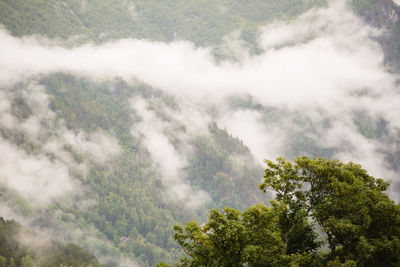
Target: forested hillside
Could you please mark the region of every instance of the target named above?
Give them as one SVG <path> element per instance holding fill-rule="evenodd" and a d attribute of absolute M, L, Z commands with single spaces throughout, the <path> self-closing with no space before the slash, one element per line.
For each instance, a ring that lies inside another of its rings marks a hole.
<path fill-rule="evenodd" d="M 398 198 L 399 188 L 400 133 L 398 121 L 400 8 L 391 0 L 359 0 L 339 1 L 309 0 L 255 1 L 219 0 L 215 1 L 129 0 L 104 1 L 90 0 L 0 0 L 0 152 L 0 217 L 19 220 L 25 227 L 50 236 L 60 250 L 51 257 L 43 259 L 34 251 L 24 248 L 3 256 L 10 265 L 11 256 L 19 267 L 23 259 L 41 266 L 82 266 L 65 258 L 76 252 L 85 264 L 100 265 L 86 250 L 95 255 L 100 263 L 109 266 L 153 266 L 159 262 L 174 263 L 184 256 L 184 251 L 174 239 L 174 225 L 192 221 L 206 222 L 208 209 L 222 209 L 227 206 L 242 212 L 257 203 L 268 203 L 274 194 L 257 192 L 263 172 L 263 159 L 282 155 L 290 159 L 302 155 L 358 161 L 374 175 L 393 181 L 389 191 L 392 198 Z M 16 247 L 15 241 L 6 236 L 7 246 Z M 3 221 L 4 227 L 14 227 L 14 221 Z"/>
<path fill-rule="evenodd" d="M 96 42 L 102 42 L 112 39 L 131 37 L 165 41 L 171 41 L 176 38 L 184 39 L 192 41 L 199 45 L 212 45 L 221 41 L 223 37 L 240 28 L 244 29 L 242 34 L 244 39 L 254 44 L 258 26 L 262 25 L 275 19 L 288 19 L 318 5 L 324 4 L 323 0 L 305 1 L 301 0 L 267 1 L 258 0 L 249 2 L 245 1 L 222 0 L 216 1 L 174 1 L 170 0 L 164 1 L 125 1 L 121 0 L 113 1 L 89 1 L 69 0 L 61 1 L 57 0 L 45 1 L 5 1 L 1 2 L 1 17 L 0 22 L 10 30 L 13 35 L 20 36 L 32 34 L 40 34 L 55 38 L 67 39 L 71 37 L 82 35 L 83 40 L 90 39 Z"/>
<path fill-rule="evenodd" d="M 25 267 L 41 266 L 45 267 L 62 266 L 73 266 L 102 267 L 102 266 L 95 257 L 75 244 L 62 244 L 57 241 L 52 240 L 42 241 L 48 237 L 39 236 L 35 233 L 24 228 L 17 222 L 13 220 L 5 220 L 0 217 L 0 266 L 5 267 L 14 267 L 18 266 Z"/>
<path fill-rule="evenodd" d="M 400 11 L 399 6 L 392 1 L 369 1 L 353 0 L 352 3 L 356 13 L 363 17 L 366 22 L 376 27 L 386 29 L 386 33 L 382 36 L 381 36 L 379 41 L 385 53 L 385 59 L 387 64 L 393 67 L 398 71 L 399 70 L 400 44 L 400 20 L 399 22 Z"/>
<path fill-rule="evenodd" d="M 152 99 L 153 103 L 149 110 L 165 114 L 179 108 L 171 98 L 164 99 L 162 93 L 142 84 L 127 84 L 122 81 L 113 81 L 97 84 L 83 78 L 78 78 L 67 74 L 57 73 L 26 84 L 19 84 L 6 91 L 11 101 L 11 115 L 23 125 L 31 119 L 37 118 L 34 100 L 28 98 L 41 93 L 48 99 L 48 105 L 42 113 L 51 113 L 50 118 L 38 118 L 44 127 L 38 136 L 33 136 L 25 129 L 2 129 L 2 138 L 13 143 L 32 157 L 44 155 L 54 162 L 64 162 L 70 170 L 71 176 L 85 188 L 85 194 L 75 198 L 72 207 L 68 200 L 60 200 L 46 210 L 47 216 L 55 216 L 54 220 L 38 220 L 33 224 L 41 227 L 45 226 L 58 229 L 72 225 L 84 232 L 77 240 L 66 231 L 64 239 L 82 242 L 88 249 L 99 246 L 97 253 L 101 253 L 101 241 L 110 240 L 116 249 L 110 252 L 118 263 L 118 253 L 125 253 L 143 264 L 153 265 L 163 259 L 175 260 L 180 254 L 173 239 L 172 228 L 175 223 L 185 221 L 194 216 L 204 217 L 204 208 L 231 205 L 240 208 L 245 208 L 251 203 L 260 200 L 259 194 L 250 191 L 258 184 L 259 168 L 253 161 L 249 151 L 238 139 L 234 138 L 214 124 L 210 124 L 209 135 L 191 134 L 173 117 L 166 117 L 162 119 L 174 125 L 174 129 L 169 134 L 176 147 L 189 146 L 192 152 L 188 156 L 188 163 L 183 172 L 193 187 L 207 192 L 213 200 L 209 203 L 196 203 L 194 198 L 192 206 L 200 209 L 194 210 L 190 207 L 182 209 L 191 196 L 171 202 L 163 192 L 168 191 L 169 187 L 162 178 L 162 174 L 153 166 L 151 157 L 139 138 L 131 134 L 142 120 L 130 107 L 129 99 L 136 97 Z M 6 194 L 3 199 L 7 204 L 33 217 L 39 216 L 44 211 L 32 207 L 26 202 L 21 203 L 17 195 L 10 196 Z M 101 158 L 102 149 L 117 151 L 106 158 Z M 100 239 L 92 245 L 89 229 Z M 237 164 L 236 157 L 239 157 L 250 164 Z M 90 202 L 88 208 L 81 209 L 81 202 Z M 30 88 L 35 91 L 27 98 L 26 88 Z M 183 135 L 184 139 L 177 139 L 178 135 Z M 123 236 L 130 238 L 121 242 Z"/>

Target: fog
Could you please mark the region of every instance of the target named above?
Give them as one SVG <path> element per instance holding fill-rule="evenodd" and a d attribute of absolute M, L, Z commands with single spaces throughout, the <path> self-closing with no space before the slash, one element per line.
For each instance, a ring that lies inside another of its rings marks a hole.
<path fill-rule="evenodd" d="M 49 204 L 53 201 L 68 194 L 78 194 L 81 190 L 81 185 L 69 175 L 71 171 L 79 171 L 85 176 L 87 171 L 87 164 L 89 160 L 99 163 L 103 163 L 119 154 L 120 150 L 119 144 L 115 139 L 100 132 L 89 134 L 80 132 L 76 133 L 67 129 L 62 120 L 57 120 L 56 115 L 49 107 L 49 99 L 43 88 L 35 82 L 31 82 L 21 90 L 2 88 L 0 92 L 0 124 L 2 132 L 11 132 L 10 141 L 0 137 L 0 167 L 0 185 L 4 185 L 18 193 L 22 197 L 36 204 Z M 27 118 L 23 119 L 14 114 L 12 106 L 16 98 L 23 99 L 31 111 Z M 69 145 L 77 152 L 85 155 L 83 162 L 77 163 L 70 152 L 65 150 L 65 145 Z M 24 137 L 24 142 L 13 138 L 20 135 Z"/>
<path fill-rule="evenodd" d="M 166 189 L 165 196 L 167 199 L 181 202 L 187 207 L 193 209 L 198 208 L 211 199 L 206 191 L 193 191 L 189 184 L 182 179 L 183 175 L 183 169 L 186 164 L 185 155 L 177 150 L 167 137 L 166 133 L 171 132 L 173 128 L 170 123 L 158 117 L 152 109 L 151 111 L 143 98 L 131 99 L 131 106 L 143 120 L 139 123 L 134 125 L 132 129 L 132 134 L 138 138 L 145 146 L 150 153 L 154 162 L 154 166 Z M 180 120 L 180 116 L 172 116 L 174 120 Z M 196 122 L 193 126 L 189 126 L 189 130 L 196 127 Z"/>
<path fill-rule="evenodd" d="M 335 107 L 349 91 L 364 88 L 379 88 L 391 86 L 391 77 L 382 67 L 382 54 L 377 44 L 369 38 L 377 31 L 363 25 L 359 18 L 345 8 L 343 1 L 337 1 L 331 8 L 310 12 L 289 24 L 277 24 L 267 27 L 261 37 L 260 45 L 266 49 L 265 53 L 255 56 L 248 56 L 240 62 L 233 63 L 228 61 L 217 64 L 213 58 L 210 48 L 195 48 L 193 44 L 183 41 L 167 43 L 128 39 L 97 46 L 88 45 L 72 49 L 68 49 L 53 45 L 49 41 L 33 37 L 19 39 L 11 37 L 4 31 L 0 34 L 2 62 L 0 76 L 2 82 L 32 74 L 56 71 L 68 71 L 100 77 L 117 76 L 128 78 L 135 77 L 154 86 L 173 94 L 198 102 L 213 102 L 218 103 L 227 96 L 246 93 L 255 96 L 263 105 L 286 105 L 289 109 L 312 105 Z M 212 100 L 206 97 L 213 94 Z"/>
<path fill-rule="evenodd" d="M 39 85 L 32 83 L 24 89 L 22 96 L 30 104 L 34 115 L 20 122 L 12 113 L 11 104 L 15 95 L 10 89 L 15 83 L 49 73 L 66 72 L 100 81 L 121 77 L 128 82 L 138 80 L 162 91 L 176 100 L 179 107 L 175 109 L 164 108 L 163 114 L 171 119 L 165 119 L 149 107 L 149 100 L 142 98 L 131 99 L 131 109 L 139 115 L 140 121 L 132 127 L 131 132 L 149 152 L 165 190 L 164 195 L 167 200 L 184 202 L 187 208 L 196 209 L 210 201 L 209 193 L 191 188 L 183 173 L 190 150 L 189 139 L 197 135 L 208 135 L 208 124 L 213 120 L 247 145 L 260 165 L 265 158 L 270 159 L 289 154 L 296 133 L 304 133 L 318 148 L 334 148 L 333 157 L 362 164 L 372 175 L 397 182 L 399 174 L 389 168 L 383 152 L 395 149 L 388 140 L 397 140 L 400 126 L 400 91 L 396 83 L 397 75 L 388 71 L 384 64 L 382 50 L 375 39 L 384 32 L 366 25 L 347 8 L 346 1 L 330 1 L 329 7 L 312 10 L 289 22 L 275 22 L 262 28 L 258 43 L 263 52 L 255 55 L 251 54 L 235 32 L 225 38 L 220 47 L 197 47 L 189 41 L 157 42 L 147 40 L 125 39 L 99 45 L 89 44 L 68 49 L 59 42 L 41 36 L 13 37 L 4 29 L 0 29 L 0 124 L 2 128 L 23 133 L 32 142 L 43 143 L 43 152 L 30 154 L 0 137 L 0 183 L 29 200 L 39 203 L 49 203 L 58 197 L 75 192 L 80 187 L 70 175 L 71 170 L 80 170 L 85 176 L 89 160 L 102 164 L 122 153 L 116 138 L 103 133 L 70 132 L 49 108 L 48 96 Z M 356 111 L 373 120 L 386 121 L 385 137 L 373 138 L 362 134 L 354 118 Z M 70 144 L 75 151 L 87 156 L 83 163 L 77 163 L 63 147 Z M 292 122 L 299 116 L 307 118 L 313 126 L 313 131 Z M 213 49 L 222 49 L 235 60 L 216 60 Z M 253 106 L 233 106 L 232 99 L 251 99 Z M 281 116 L 268 119 L 267 109 L 275 109 Z M 53 130 L 43 129 L 41 121 L 51 122 Z M 173 131 L 175 125 L 185 125 L 186 132 Z M 170 137 L 175 134 L 183 145 L 177 146 Z M 56 156 L 54 161 L 48 159 L 46 152 Z M 398 201 L 397 192 L 392 192 L 392 197 Z M 136 16 L 133 7 L 131 13 Z M 304 151 L 296 151 L 301 155 Z"/>
<path fill-rule="evenodd" d="M 1 139 L 0 142 L 0 150 L 2 151 L 0 158 L 1 165 L 0 174 L 3 183 L 10 188 L 20 193 L 20 195 L 30 200 L 36 200 L 40 202 L 47 202 L 51 199 L 61 194 L 72 190 L 72 184 L 69 179 L 68 170 L 64 166 L 50 162 L 48 159 L 41 157 L 31 157 L 20 151 L 11 145 L 7 145 L 5 141 Z"/>
<path fill-rule="evenodd" d="M 258 42 L 264 53 L 257 55 L 250 55 L 240 42 L 234 40 L 235 34 L 226 38 L 223 46 L 231 53 L 239 55 L 240 61 L 224 61 L 217 63 L 212 52 L 213 47 L 199 48 L 187 41 L 175 41 L 170 43 L 154 42 L 145 40 L 125 39 L 97 46 L 89 44 L 71 49 L 62 47 L 58 42 L 35 36 L 20 38 L 11 37 L 4 29 L 0 33 L 0 83 L 7 85 L 38 74 L 62 71 L 84 75 L 97 80 L 119 77 L 129 80 L 137 79 L 176 97 L 183 103 L 197 107 L 200 111 L 212 106 L 217 107 L 219 116 L 212 118 L 246 143 L 260 161 L 265 157 L 273 158 L 283 153 L 283 148 L 287 145 L 286 134 L 288 122 L 278 125 L 262 125 L 258 111 L 252 110 L 230 110 L 227 99 L 231 97 L 250 96 L 264 107 L 275 107 L 309 116 L 317 125 L 324 117 L 337 120 L 335 128 L 321 134 L 315 142 L 326 145 L 325 139 L 329 144 L 338 143 L 337 139 L 345 139 L 352 145 L 338 155 L 364 164 L 375 158 L 380 162 L 376 151 L 380 144 L 367 139 L 359 134 L 351 119 L 353 110 L 367 110 L 372 117 L 381 117 L 389 122 L 389 129 L 393 134 L 399 127 L 397 116 L 399 111 L 398 94 L 395 85 L 396 77 L 387 71 L 383 64 L 383 54 L 380 47 L 374 40 L 381 32 L 366 25 L 346 7 L 346 1 L 331 1 L 329 7 L 310 11 L 292 21 L 283 23 L 276 22 L 263 28 Z M 378 176 L 388 174 L 368 164 L 364 166 Z M 192 124 L 206 124 L 208 114 L 194 120 Z M 80 136 L 74 140 L 66 136 L 70 143 L 78 144 Z M 184 164 L 184 159 L 175 157 L 180 165 Z M 148 146 L 154 145 L 147 133 Z M 171 150 L 165 146 L 165 159 Z M 161 135 L 154 139 L 166 141 Z M 366 152 L 360 145 L 370 147 Z M 7 118 L 3 118 L 1 123 L 7 123 Z M 335 135 L 329 133 L 335 131 Z"/>

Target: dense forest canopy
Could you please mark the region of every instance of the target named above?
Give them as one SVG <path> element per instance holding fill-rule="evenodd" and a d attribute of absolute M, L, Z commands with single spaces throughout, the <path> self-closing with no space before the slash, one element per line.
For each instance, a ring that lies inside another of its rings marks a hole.
<path fill-rule="evenodd" d="M 62 244 L 53 240 L 48 240 L 48 242 L 43 242 L 43 237 L 22 227 L 19 223 L 14 220 L 5 220 L 0 217 L 0 266 L 5 267 L 15 267 L 19 266 L 24 267 L 30 267 L 39 266 L 48 267 L 61 266 L 66 267 L 70 266 L 91 267 L 105 267 L 105 265 L 101 265 L 95 257 L 77 245 L 71 243 L 69 244 Z"/>
<path fill-rule="evenodd" d="M 31 266 L 153 266 L 159 263 L 174 264 L 189 254 L 180 264 L 209 264 L 204 261 L 210 254 L 215 261 L 224 253 L 233 253 L 237 264 L 289 264 L 341 264 L 365 266 L 370 263 L 392 263 L 397 261 L 397 205 L 400 189 L 399 177 L 400 143 L 399 104 L 400 8 L 393 0 L 217 0 L 211 1 L 183 0 L 0 0 L 0 203 L 1 229 L 0 265 Z M 319 186 L 330 193 L 342 188 L 329 202 L 314 198 L 311 178 L 296 172 L 300 170 L 316 171 L 315 165 L 336 175 L 337 181 L 329 180 Z M 241 239 L 222 251 L 207 231 L 225 223 L 226 230 Z M 43 242 L 43 251 L 34 250 L 35 245 L 22 244 L 20 238 L 10 235 L 8 230 L 30 232 L 29 239 Z M 264 159 L 281 155 L 289 159 L 269 163 L 262 188 L 265 194 L 256 189 L 261 181 Z M 280 170 L 288 175 L 287 185 L 275 179 Z M 389 220 L 377 226 L 374 218 L 383 214 Z M 319 160 L 301 158 L 291 163 L 298 155 L 327 158 Z M 189 238 L 201 238 L 204 242 L 194 247 Z M 393 181 L 386 192 L 386 183 L 373 177 Z M 175 228 L 189 221 L 199 222 Z M 258 225 L 253 221 L 258 215 L 261 219 Z M 283 194 L 281 186 L 287 186 L 287 192 Z M 345 162 L 359 162 L 363 167 Z M 277 201 L 268 206 L 274 195 Z M 336 170 L 345 170 L 341 177 Z"/>

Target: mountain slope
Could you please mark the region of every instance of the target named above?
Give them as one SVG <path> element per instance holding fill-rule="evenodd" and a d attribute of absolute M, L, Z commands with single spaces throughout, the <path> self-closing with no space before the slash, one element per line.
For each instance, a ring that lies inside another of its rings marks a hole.
<path fill-rule="evenodd" d="M 134 38 L 167 42 L 156 44 L 166 47 L 174 40 L 187 40 L 195 43 L 195 48 L 183 51 L 184 63 L 193 52 L 197 59 L 205 55 L 208 61 L 193 68 L 200 78 L 205 65 L 217 72 L 241 70 L 242 65 L 263 66 L 262 61 L 277 56 L 277 60 L 258 76 L 249 75 L 245 84 L 230 84 L 232 92 L 222 103 L 217 101 L 220 81 L 217 75 L 205 78 L 216 81 L 206 98 L 211 104 L 197 103 L 198 99 L 187 99 L 156 86 L 121 75 L 98 76 L 56 68 L 23 78 L 16 84 L 0 83 L 0 149 L 4 152 L 0 155 L 2 183 L 0 189 L 1 204 L 21 216 L 30 219 L 27 223 L 29 227 L 49 230 L 59 234 L 62 240 L 79 244 L 110 266 L 150 266 L 162 261 L 170 263 L 181 257 L 182 252 L 173 239 L 172 226 L 194 219 L 204 221 L 208 209 L 229 206 L 243 211 L 255 203 L 267 201 L 269 197 L 256 191 L 262 175 L 260 158 L 279 153 L 291 158 L 298 155 L 321 156 L 329 158 L 353 153 L 353 146 L 371 149 L 376 157 L 385 156 L 382 166 L 398 175 L 399 138 L 383 112 L 368 112 L 368 106 L 350 105 L 336 113 L 324 107 L 313 110 L 312 106 L 322 94 L 311 94 L 301 108 L 293 107 L 290 101 L 301 95 L 291 90 L 263 82 L 278 76 L 281 85 L 292 79 L 309 79 L 305 57 L 297 57 L 296 51 L 304 48 L 309 55 L 329 38 L 329 23 L 321 26 L 327 34 L 318 40 L 319 28 L 309 26 L 320 18 L 308 24 L 311 32 L 302 32 L 304 28 L 296 18 L 304 12 L 326 5 L 325 1 L 288 0 L 248 1 L 219 0 L 215 1 L 125 1 L 68 0 L 62 1 L 0 0 L 0 22 L 13 36 L 22 37 L 34 34 L 39 43 L 53 52 L 68 47 L 94 48 L 97 56 L 102 44 L 122 38 Z M 377 39 L 384 52 L 386 67 L 396 71 L 399 65 L 399 7 L 389 0 L 353 0 L 352 7 L 368 24 L 388 30 Z M 318 93 L 324 86 L 338 88 L 351 77 L 335 73 L 328 62 L 325 74 L 312 67 L 313 71 L 332 84 L 317 84 Z M 224 60 L 213 56 L 226 53 L 222 44 L 234 44 L 239 40 L 240 46 L 233 51 L 245 53 L 243 62 Z M 375 88 L 359 88 L 357 83 L 346 96 L 356 103 L 369 97 L 377 99 Z M 263 27 L 267 29 L 289 30 L 289 37 L 275 45 L 273 36 L 269 36 L 273 46 L 261 48 L 260 39 L 268 44 Z M 265 103 L 252 94 L 258 88 L 256 83 L 272 102 Z M 203 82 L 201 78 L 193 88 L 183 88 L 195 96 Z M 277 106 L 273 101 L 281 92 L 285 103 Z M 321 58 L 335 48 L 328 41 L 327 50 L 317 55 Z M 261 138 L 262 134 L 269 135 L 265 142 L 251 142 Z M 156 81 L 166 79 L 154 70 Z M 280 57 L 280 51 L 288 51 L 290 56 Z M 165 69 L 174 68 L 173 64 L 162 63 Z M 229 124 L 236 119 L 241 122 L 239 126 Z M 332 71 L 340 81 L 329 78 Z M 341 49 L 352 45 L 339 42 Z M 37 63 L 46 62 L 46 53 Z M 16 39 L 29 44 L 32 39 Z M 239 132 L 251 137 L 244 140 Z M 235 81 L 236 77 L 221 75 Z M 258 68 L 244 68 L 244 72 Z M 287 83 L 296 88 L 301 85 Z M 317 63 L 318 57 L 310 57 Z M 348 131 L 354 126 L 355 132 Z"/>

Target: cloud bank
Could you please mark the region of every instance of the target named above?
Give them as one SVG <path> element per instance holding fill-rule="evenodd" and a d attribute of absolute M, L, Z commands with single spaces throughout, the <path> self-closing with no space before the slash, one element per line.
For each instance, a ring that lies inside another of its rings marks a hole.
<path fill-rule="evenodd" d="M 92 134 L 69 131 L 50 109 L 48 97 L 42 88 L 34 83 L 29 84 L 20 94 L 32 110 L 33 115 L 21 121 L 12 114 L 12 102 L 16 95 L 10 89 L 12 84 L 39 75 L 62 71 L 99 80 L 120 77 L 128 81 L 138 79 L 177 98 L 180 110 L 163 109 L 164 118 L 151 108 L 147 99 L 132 99 L 131 107 L 142 119 L 131 131 L 149 151 L 164 187 L 166 199 L 184 202 L 186 207 L 196 209 L 211 200 L 207 192 L 192 188 L 181 173 L 186 165 L 185 156 L 191 149 L 175 145 L 173 138 L 177 138 L 184 144 L 191 136 L 207 134 L 208 124 L 213 120 L 243 141 L 251 150 L 260 164 L 264 158 L 272 159 L 289 152 L 293 137 L 301 133 L 309 137 L 312 143 L 321 148 L 334 149 L 333 156 L 346 161 L 351 160 L 362 164 L 372 175 L 398 181 L 399 174 L 387 166 L 382 150 L 395 150 L 387 140 L 398 140 L 400 105 L 400 90 L 396 84 L 398 77 L 385 69 L 382 50 L 374 40 L 381 32 L 366 25 L 346 7 L 346 1 L 331 1 L 327 8 L 312 10 L 289 22 L 284 23 L 276 22 L 266 26 L 261 31 L 259 46 L 264 50 L 261 54 L 251 56 L 238 40 L 233 40 L 236 33 L 226 39 L 227 44 L 223 46 L 236 61 L 217 61 L 213 55 L 213 47 L 198 48 L 188 41 L 165 43 L 145 40 L 125 39 L 97 46 L 90 44 L 68 49 L 56 42 L 37 36 L 14 38 L 4 29 L 0 30 L 0 128 L 22 133 L 34 143 L 42 143 L 43 153 L 28 153 L 0 137 L 0 184 L 9 188 L 30 201 L 47 204 L 61 196 L 75 192 L 78 187 L 70 175 L 71 169 L 86 172 L 87 159 L 102 164 L 119 155 L 121 149 L 116 139 L 101 132 Z M 354 112 L 360 112 L 373 120 L 385 120 L 387 128 L 383 137 L 372 138 L 361 133 L 354 119 Z M 69 144 L 75 152 L 85 155 L 86 162 L 76 163 L 70 152 L 63 148 Z M 299 116 L 307 118 L 314 127 L 314 131 L 293 122 Z M 232 106 L 232 98 L 243 99 L 252 98 L 252 105 Z M 281 114 L 275 118 L 266 111 L 270 108 Z M 83 234 L 77 230 L 71 240 L 79 240 Z M 43 120 L 51 124 L 50 130 L 41 127 Z M 176 131 L 174 127 L 184 125 L 186 132 Z M 52 154 L 56 159 L 50 160 L 47 154 Z M 393 192 L 392 197 L 398 200 L 398 194 Z"/>
<path fill-rule="evenodd" d="M 81 132 L 76 133 L 66 128 L 62 120 L 57 120 L 54 112 L 49 109 L 49 99 L 43 88 L 35 82 L 30 82 L 20 90 L 14 89 L 9 89 L 5 87 L 0 89 L 0 132 L 3 137 L 0 136 L 0 184 L 14 190 L 22 197 L 36 204 L 48 204 L 53 201 L 68 194 L 78 194 L 80 190 L 79 182 L 74 180 L 70 175 L 70 171 L 79 171 L 86 175 L 88 159 L 98 163 L 104 163 L 111 158 L 118 155 L 120 151 L 119 143 L 113 138 L 101 133 L 85 134 Z M 23 119 L 15 114 L 15 99 L 21 99 L 30 111 Z M 70 145 L 75 152 L 80 153 L 84 156 L 81 163 L 77 163 L 70 152 L 65 149 L 65 145 Z"/>
<path fill-rule="evenodd" d="M 140 139 L 151 155 L 153 159 L 155 168 L 159 174 L 167 192 L 165 194 L 167 199 L 182 202 L 188 208 L 194 209 L 200 207 L 210 200 L 208 193 L 204 191 L 195 191 L 182 179 L 183 175 L 183 169 L 186 165 L 186 161 L 184 155 L 177 150 L 167 137 L 165 133 L 173 131 L 173 123 L 161 120 L 154 111 L 150 110 L 146 102 L 142 98 L 131 99 L 131 107 L 141 116 L 142 120 L 140 123 L 134 125 L 132 129 L 132 134 Z M 196 123 L 193 123 L 188 129 L 196 127 Z M 180 116 L 174 116 L 174 119 L 180 119 Z M 189 120 L 189 122 L 193 122 L 194 120 Z"/>
<path fill-rule="evenodd" d="M 73 184 L 69 178 L 68 169 L 63 165 L 50 162 L 47 158 L 39 156 L 33 157 L 26 154 L 11 145 L 6 143 L 4 139 L 0 139 L 0 162 L 0 171 L 1 183 L 14 190 L 20 194 L 24 198 L 42 203 L 47 203 L 52 199 L 67 192 L 71 192 L 73 188 Z"/>
<path fill-rule="evenodd" d="M 127 80 L 138 79 L 177 97 L 180 101 L 197 107 L 200 111 L 212 106 L 218 111 L 213 119 L 247 144 L 260 161 L 266 157 L 272 158 L 285 152 L 290 141 L 288 132 L 294 129 L 289 117 L 271 123 L 265 123 L 265 114 L 259 110 L 248 108 L 237 109 L 231 107 L 228 100 L 233 97 L 251 96 L 255 103 L 265 108 L 275 108 L 286 111 L 289 115 L 300 114 L 309 118 L 316 127 L 321 127 L 316 135 L 309 133 L 314 143 L 322 147 L 336 147 L 335 156 L 360 162 L 374 175 L 392 178 L 398 178 L 382 164 L 383 156 L 377 152 L 383 146 L 382 141 L 369 138 L 361 135 L 353 119 L 353 111 L 362 111 L 374 118 L 381 118 L 388 122 L 388 136 L 395 136 L 400 127 L 398 117 L 400 110 L 399 91 L 395 83 L 397 77 L 386 70 L 383 64 L 383 54 L 381 48 L 374 40 L 381 32 L 366 25 L 347 8 L 347 1 L 330 1 L 328 7 L 310 11 L 287 23 L 274 23 L 263 28 L 259 45 L 265 52 L 251 56 L 240 44 L 233 46 L 241 60 L 216 62 L 211 48 L 198 48 L 188 41 L 177 41 L 169 43 L 155 42 L 144 40 L 126 39 L 97 46 L 90 44 L 70 49 L 48 40 L 36 36 L 20 38 L 11 37 L 5 30 L 0 31 L 0 83 L 4 86 L 28 77 L 44 73 L 63 71 L 99 79 L 121 77 Z M 163 131 L 152 124 L 154 119 L 145 120 L 141 126 L 145 144 L 150 152 L 158 149 L 163 155 L 152 154 L 154 160 L 168 174 L 165 181 L 176 183 L 171 177 L 179 176 L 179 171 L 185 163 L 183 158 L 176 152 Z M 329 120 L 332 125 L 325 130 L 321 126 L 325 119 Z M 166 159 L 174 159 L 170 166 L 163 163 Z M 206 122 L 210 114 L 204 114 L 202 121 Z M 295 129 L 301 131 L 301 125 Z M 1 122 L 8 122 L 6 117 Z"/>
<path fill-rule="evenodd" d="M 338 1 L 329 8 L 310 12 L 289 24 L 275 24 L 266 28 L 261 38 L 261 47 L 265 49 L 265 53 L 255 56 L 248 56 L 240 62 L 234 63 L 228 61 L 217 64 L 211 54 L 211 49 L 194 47 L 191 43 L 183 41 L 167 43 L 128 39 L 97 46 L 88 45 L 72 49 L 68 49 L 53 45 L 48 41 L 35 38 L 15 38 L 2 31 L 0 35 L 1 43 L 0 49 L 1 53 L 0 80 L 4 82 L 31 74 L 59 71 L 68 71 L 100 77 L 120 76 L 127 78 L 135 77 L 154 86 L 173 94 L 197 101 L 219 101 L 227 96 L 246 93 L 255 96 L 264 105 L 285 105 L 289 107 L 308 106 L 309 104 L 334 107 L 351 90 L 362 88 L 391 86 L 391 76 L 382 69 L 382 54 L 377 44 L 369 38 L 377 32 L 361 23 L 359 18 L 347 10 L 343 1 Z"/>

